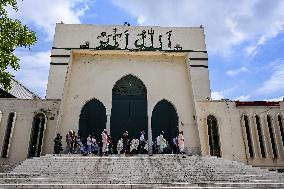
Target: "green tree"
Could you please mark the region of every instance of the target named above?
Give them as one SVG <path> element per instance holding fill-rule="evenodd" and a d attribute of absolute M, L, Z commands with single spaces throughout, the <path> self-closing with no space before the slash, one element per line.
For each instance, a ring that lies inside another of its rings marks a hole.
<path fill-rule="evenodd" d="M 27 26 L 22 24 L 19 20 L 10 18 L 6 9 L 10 5 L 14 11 L 18 11 L 17 4 L 17 0 L 0 0 L 0 83 L 7 91 L 11 89 L 11 80 L 14 76 L 8 72 L 7 69 L 10 66 L 12 69 L 17 70 L 20 68 L 19 62 L 19 58 L 14 55 L 15 49 L 19 47 L 30 48 L 30 46 L 36 43 L 37 39 L 35 32 L 31 31 Z"/>

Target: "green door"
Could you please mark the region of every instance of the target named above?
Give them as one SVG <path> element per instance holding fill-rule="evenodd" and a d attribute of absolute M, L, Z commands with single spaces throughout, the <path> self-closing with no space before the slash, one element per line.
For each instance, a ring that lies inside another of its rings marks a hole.
<path fill-rule="evenodd" d="M 102 131 L 106 128 L 106 110 L 103 104 L 103 103 L 96 99 L 91 99 L 93 100 L 88 101 L 83 107 L 81 111 L 79 123 L 79 130 L 78 132 L 83 141 L 91 134 L 94 134 L 97 139 L 101 141 L 101 135 Z"/>
<path fill-rule="evenodd" d="M 44 131 L 45 119 L 45 115 L 40 113 L 36 115 L 33 120 L 33 125 L 30 138 L 29 154 L 27 155 L 30 157 L 39 157 L 41 152 L 43 140 Z"/>
<path fill-rule="evenodd" d="M 174 107 L 171 103 L 166 100 L 162 100 L 156 104 L 152 113 L 151 125 L 152 127 L 152 137 L 153 141 L 155 141 L 157 136 L 162 132 L 160 131 L 164 131 L 164 138 L 169 142 L 173 137 L 177 136 L 179 131 L 178 126 L 178 116 L 176 111 Z"/>
<path fill-rule="evenodd" d="M 127 75 L 116 82 L 116 83 L 112 91 L 112 100 L 111 121 L 111 125 L 110 132 L 114 142 L 116 143 L 122 136 L 125 131 L 128 131 L 130 140 L 134 139 L 138 139 L 142 130 L 144 130 L 147 134 L 147 95 L 146 88 L 142 81 L 136 77 L 132 75 Z"/>

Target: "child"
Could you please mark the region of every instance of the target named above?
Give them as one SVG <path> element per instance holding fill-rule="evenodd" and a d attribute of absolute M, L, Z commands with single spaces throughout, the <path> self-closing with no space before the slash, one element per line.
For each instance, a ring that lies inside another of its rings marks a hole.
<path fill-rule="evenodd" d="M 78 136 L 77 140 L 77 144 L 79 149 L 79 153 L 85 155 L 86 155 L 85 147 L 82 142 L 79 136 Z"/>
<path fill-rule="evenodd" d="M 98 154 L 100 153 L 100 149 L 97 143 L 95 136 L 93 136 L 92 139 L 92 152 L 94 152 Z"/>
<path fill-rule="evenodd" d="M 91 154 L 92 148 L 92 139 L 90 134 L 87 138 L 87 153 L 90 154 Z"/>

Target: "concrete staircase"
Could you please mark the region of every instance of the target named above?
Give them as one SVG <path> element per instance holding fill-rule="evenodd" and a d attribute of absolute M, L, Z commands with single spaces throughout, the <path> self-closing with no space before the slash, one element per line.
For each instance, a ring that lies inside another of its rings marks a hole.
<path fill-rule="evenodd" d="M 0 173 L 0 188 L 284 188 L 284 174 L 253 167 L 236 162 L 214 157 L 187 156 L 177 155 L 156 155 L 152 156 L 144 155 L 140 155 L 127 157 L 120 155 L 103 157 L 93 156 L 65 155 L 47 155 L 45 156 L 28 159 L 18 166 L 11 173 Z"/>

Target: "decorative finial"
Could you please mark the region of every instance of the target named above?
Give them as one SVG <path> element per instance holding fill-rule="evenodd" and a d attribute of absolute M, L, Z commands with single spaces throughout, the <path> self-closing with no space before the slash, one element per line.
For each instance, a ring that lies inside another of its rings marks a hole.
<path fill-rule="evenodd" d="M 124 26 L 130 26 L 130 23 L 126 22 L 124 22 Z"/>

